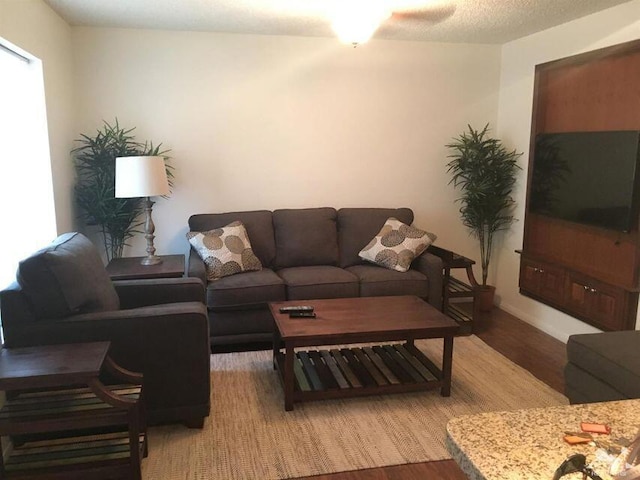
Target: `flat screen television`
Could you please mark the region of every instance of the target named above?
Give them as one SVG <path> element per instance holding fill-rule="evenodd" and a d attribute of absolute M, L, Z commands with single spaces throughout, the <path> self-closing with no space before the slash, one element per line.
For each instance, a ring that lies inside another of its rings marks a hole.
<path fill-rule="evenodd" d="M 535 213 L 618 231 L 627 232 L 633 228 L 638 214 L 638 168 L 640 148 L 640 131 L 605 131 L 595 132 L 544 133 L 537 135 L 534 153 L 534 162 L 530 187 L 529 210 Z"/>

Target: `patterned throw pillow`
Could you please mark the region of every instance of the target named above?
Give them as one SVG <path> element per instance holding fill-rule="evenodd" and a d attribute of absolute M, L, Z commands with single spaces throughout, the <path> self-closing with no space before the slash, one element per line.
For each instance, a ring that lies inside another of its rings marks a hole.
<path fill-rule="evenodd" d="M 235 221 L 223 227 L 204 232 L 187 232 L 187 238 L 206 265 L 207 278 L 212 281 L 227 276 L 247 271 L 257 271 L 262 269 L 261 263 L 252 250 L 245 227 L 240 221 Z"/>
<path fill-rule="evenodd" d="M 359 253 L 360 258 L 399 272 L 406 272 L 414 259 L 426 250 L 431 243 L 436 240 L 436 235 L 405 224 L 395 218 L 391 217 L 385 223 L 380 231 Z"/>

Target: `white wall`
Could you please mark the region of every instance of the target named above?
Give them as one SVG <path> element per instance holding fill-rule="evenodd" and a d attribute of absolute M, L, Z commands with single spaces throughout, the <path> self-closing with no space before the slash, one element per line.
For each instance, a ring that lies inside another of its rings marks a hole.
<path fill-rule="evenodd" d="M 535 65 L 580 53 L 640 38 L 640 0 L 635 0 L 624 4 L 512 42 L 504 45 L 502 51 L 498 129 L 499 136 L 525 153 L 521 160 L 523 168 L 517 193 L 518 210 L 517 217 L 524 219 L 525 192 L 531 122 Z M 515 224 L 512 234 L 505 238 L 504 247 L 496 258 L 498 271 L 497 288 L 501 308 L 525 320 L 544 331 L 564 341 L 572 334 L 598 331 L 587 324 L 519 294 L 518 290 L 519 256 L 513 251 L 522 247 L 524 221 Z"/>
<path fill-rule="evenodd" d="M 73 207 L 73 195 L 74 172 L 70 154 L 74 137 L 73 114 L 73 78 L 71 36 L 71 27 L 41 0 L 0 0 L 0 36 L 42 60 L 47 111 L 47 118 L 56 214 L 56 224 L 58 233 L 74 230 L 75 218 Z"/>
<path fill-rule="evenodd" d="M 354 49 L 333 39 L 114 29 L 73 28 L 73 40 L 78 113 L 77 133 L 94 134 L 103 119 L 112 122 L 116 116 L 122 126 L 136 127 L 136 139 L 160 142 L 172 150 L 176 172 L 174 193 L 169 200 L 158 200 L 154 210 L 158 253 L 185 253 L 188 245 L 184 237 L 188 216 L 194 213 L 323 206 L 410 206 L 416 213 L 416 224 L 439 235 L 438 243 L 476 257 L 478 251 L 461 224 L 446 170 L 446 143 L 470 123 L 478 127 L 497 121 L 500 50 L 499 46 L 438 44 L 411 42 L 374 41 Z M 143 255 L 145 242 L 140 234 L 126 255 Z"/>

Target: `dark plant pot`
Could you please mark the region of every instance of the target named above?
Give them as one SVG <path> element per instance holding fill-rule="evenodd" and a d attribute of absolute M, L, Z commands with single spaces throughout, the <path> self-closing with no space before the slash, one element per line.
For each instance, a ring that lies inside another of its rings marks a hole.
<path fill-rule="evenodd" d="M 481 312 L 491 312 L 494 305 L 495 287 L 490 285 L 480 285 L 476 287 L 476 295 L 475 300 L 477 303 L 477 309 Z"/>

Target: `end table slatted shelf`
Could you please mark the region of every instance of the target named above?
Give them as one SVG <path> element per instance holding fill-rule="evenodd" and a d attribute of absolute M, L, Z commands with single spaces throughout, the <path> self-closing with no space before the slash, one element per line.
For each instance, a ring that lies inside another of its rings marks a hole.
<path fill-rule="evenodd" d="M 146 428 L 142 403 L 142 375 L 123 370 L 108 357 L 109 342 L 90 343 L 9 349 L 0 350 L 0 389 L 7 390 L 7 401 L 0 411 L 0 435 L 12 437 L 12 444 L 0 463 L 0 479 L 76 479 L 141 478 L 140 467 L 141 458 L 147 455 Z M 100 373 L 105 373 L 124 384 L 104 385 L 99 379 Z"/>

